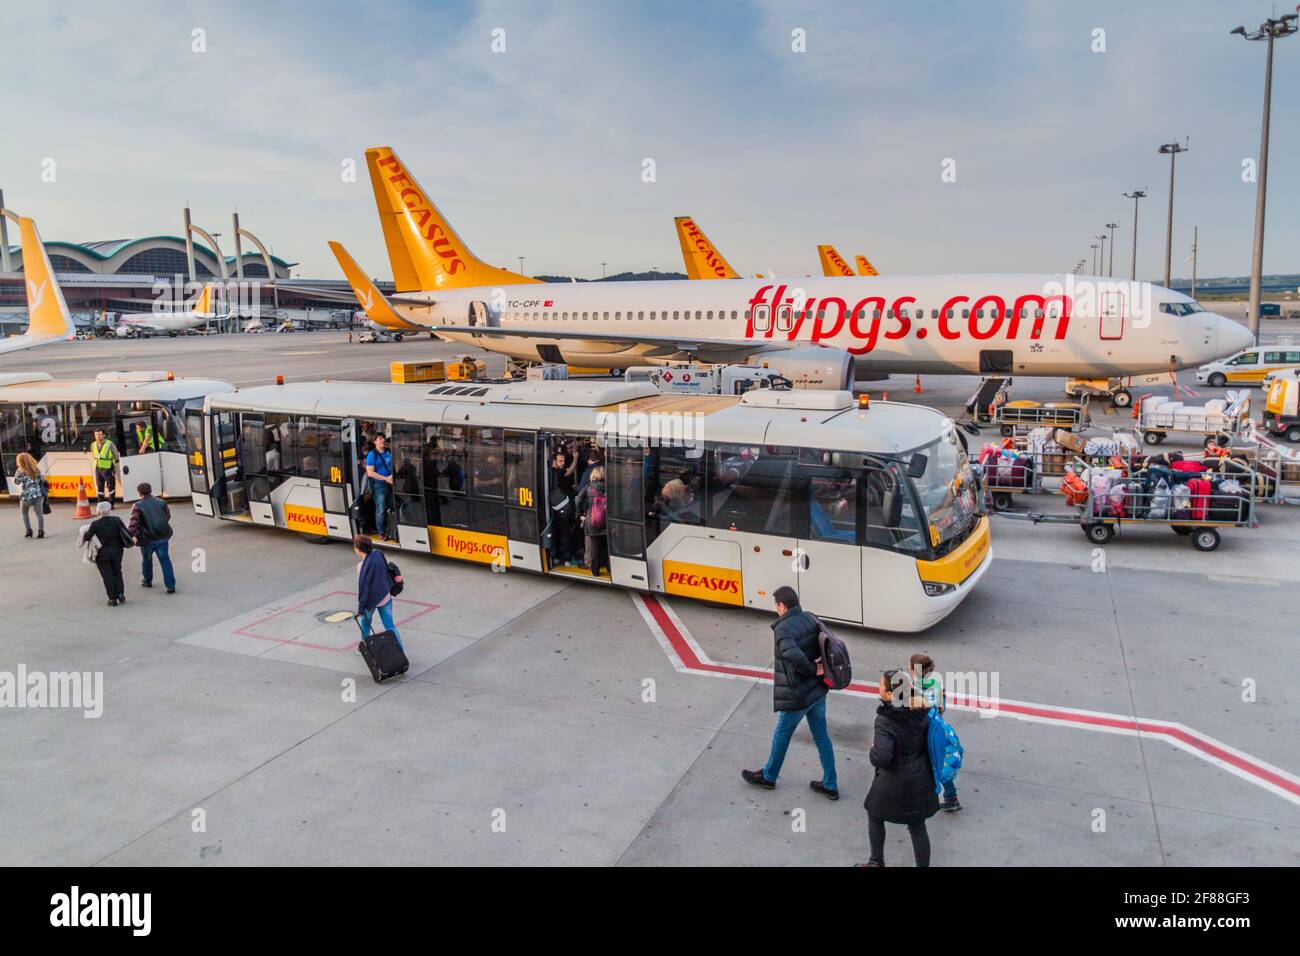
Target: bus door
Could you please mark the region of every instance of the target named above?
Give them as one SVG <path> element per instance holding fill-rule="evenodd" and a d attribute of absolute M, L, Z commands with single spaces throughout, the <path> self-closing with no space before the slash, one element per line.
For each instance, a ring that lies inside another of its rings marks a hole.
<path fill-rule="evenodd" d="M 350 475 L 345 463 L 347 456 L 344 426 L 340 419 L 332 418 L 320 418 L 317 423 L 317 438 L 320 461 L 320 482 L 326 527 L 329 537 L 350 539 L 353 533 L 348 510 L 350 499 L 348 482 Z"/>
<path fill-rule="evenodd" d="M 537 432 L 506 429 L 504 433 L 505 475 L 505 495 L 507 535 L 511 566 L 540 572 L 544 569 L 539 524 L 539 509 L 544 506 L 545 492 L 538 484 L 538 461 L 540 453 Z"/>
<path fill-rule="evenodd" d="M 808 484 L 807 497 L 808 519 L 797 545 L 798 590 L 802 606 L 816 613 L 851 623 L 862 622 L 862 594 L 861 549 L 858 545 L 858 475 L 846 468 L 803 468 Z"/>
<path fill-rule="evenodd" d="M 250 512 L 244 475 L 239 458 L 239 433 L 236 413 L 229 411 L 219 411 L 209 417 L 212 453 L 207 472 L 212 480 L 212 496 L 218 508 L 221 517 L 250 520 Z"/>
<path fill-rule="evenodd" d="M 122 479 L 118 491 L 124 501 L 134 501 L 140 498 L 137 487 L 141 482 L 146 482 L 161 495 L 163 484 L 161 456 L 157 453 L 156 443 L 158 434 L 153 414 L 147 409 L 134 409 L 130 406 L 122 405 L 119 412 L 120 457 L 120 471 Z"/>
<path fill-rule="evenodd" d="M 209 476 L 209 460 L 204 432 L 204 417 L 201 409 L 192 408 L 185 410 L 184 425 L 186 448 L 186 458 L 192 502 L 196 513 L 215 518 L 218 508 L 212 494 L 212 483 Z"/>
<path fill-rule="evenodd" d="M 642 590 L 648 590 L 649 580 L 646 551 L 647 544 L 646 523 L 649 512 L 647 505 L 644 448 L 612 445 L 606 449 L 607 538 L 611 578 L 615 584 Z"/>
<path fill-rule="evenodd" d="M 271 498 L 272 478 L 268 470 L 268 447 L 266 423 L 263 413 L 244 412 L 239 414 L 240 427 L 237 458 L 243 475 L 247 501 L 247 509 L 253 523 L 272 526 L 276 524 Z"/>
<path fill-rule="evenodd" d="M 395 422 L 390 429 L 390 445 L 393 456 L 393 495 L 394 509 L 389 518 L 396 521 L 398 544 L 403 549 L 429 553 L 429 535 L 424 497 L 423 458 L 423 425 Z"/>

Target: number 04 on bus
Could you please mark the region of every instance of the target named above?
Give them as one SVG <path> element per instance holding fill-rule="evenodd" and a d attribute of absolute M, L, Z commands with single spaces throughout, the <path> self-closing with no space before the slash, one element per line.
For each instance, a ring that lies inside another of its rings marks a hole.
<path fill-rule="evenodd" d="M 848 391 L 753 390 L 739 397 L 665 395 L 648 383 L 568 381 L 424 386 L 341 382 L 281 384 L 210 394 L 201 410 L 185 411 L 193 505 L 200 515 L 338 539 L 384 530 L 393 540 L 380 545 L 541 574 L 568 574 L 597 586 L 618 586 L 770 611 L 773 591 L 784 584 L 797 588 L 804 606 L 830 620 L 901 632 L 922 631 L 954 611 L 987 569 L 991 558 L 989 530 L 960 433 L 948 418 L 930 408 L 898 403 L 860 403 Z M 570 504 L 591 458 L 605 470 L 608 567 L 597 576 L 556 558 L 574 529 Z M 375 515 L 364 458 L 376 434 L 384 435 L 393 459 L 390 504 L 382 530 Z M 566 480 L 563 464 L 577 459 Z"/>

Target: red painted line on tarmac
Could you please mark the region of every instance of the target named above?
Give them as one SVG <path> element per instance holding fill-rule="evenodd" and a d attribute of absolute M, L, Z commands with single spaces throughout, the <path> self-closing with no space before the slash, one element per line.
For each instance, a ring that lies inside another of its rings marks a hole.
<path fill-rule="evenodd" d="M 948 706 L 998 716 L 1007 716 L 1096 730 L 1115 731 L 1163 739 L 1300 805 L 1300 779 L 1180 724 L 1104 713 L 1082 711 L 1007 700 L 952 696 Z M 768 683 L 772 682 L 772 670 L 765 668 L 712 662 L 700 652 L 657 595 L 637 593 L 633 598 L 640 601 L 686 671 L 732 677 L 740 677 Z M 878 697 L 878 686 L 853 681 L 844 691 L 860 696 Z"/>
<path fill-rule="evenodd" d="M 355 593 L 337 590 L 309 598 L 295 605 L 278 610 L 232 631 L 233 634 L 267 642 L 289 645 L 334 653 L 340 653 L 355 650 L 357 642 L 353 639 L 341 646 L 329 646 L 291 638 L 273 637 L 256 633 L 251 629 L 283 615 L 300 611 L 308 606 L 336 596 L 344 596 L 355 602 Z M 394 623 L 400 628 L 412 621 L 439 608 L 437 604 L 394 597 L 394 605 L 417 605 L 423 609 Z"/>

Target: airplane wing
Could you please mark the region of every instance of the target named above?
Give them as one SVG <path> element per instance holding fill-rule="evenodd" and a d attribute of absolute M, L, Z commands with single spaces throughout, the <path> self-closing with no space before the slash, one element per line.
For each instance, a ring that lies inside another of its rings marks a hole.
<path fill-rule="evenodd" d="M 24 334 L 0 340 L 0 353 L 7 353 L 75 338 L 75 328 L 62 292 L 55 280 L 54 273 L 33 219 L 20 216 L 19 221 L 29 319 L 28 327 Z"/>
<path fill-rule="evenodd" d="M 382 294 L 341 244 L 331 240 L 328 244 L 339 263 L 353 291 L 354 300 L 371 321 L 386 328 L 397 331 L 423 331 L 428 327 L 410 321 L 398 314 L 392 305 L 393 300 L 388 299 Z M 423 300 L 403 300 L 415 302 L 416 307 L 428 308 L 433 304 Z"/>
<path fill-rule="evenodd" d="M 639 354 L 655 358 L 696 358 L 709 362 L 730 362 L 758 352 L 790 348 L 789 343 L 783 342 L 704 338 L 681 336 L 658 336 L 638 334 L 587 332 L 492 327 L 488 328 L 471 328 L 464 326 L 431 325 L 422 327 L 443 337 L 454 337 L 462 341 L 474 342 L 487 338 L 523 338 L 572 343 L 576 351 L 584 351 L 581 343 L 622 344 L 626 350 L 649 346 Z"/>
<path fill-rule="evenodd" d="M 281 290 L 297 293 L 310 298 L 337 302 L 351 306 L 357 305 L 358 300 L 354 290 L 324 289 L 318 287 L 304 286 L 281 282 L 277 282 L 276 287 Z M 414 308 L 427 307 L 431 304 L 427 300 L 398 296 L 385 297 L 388 302 L 393 305 Z"/>

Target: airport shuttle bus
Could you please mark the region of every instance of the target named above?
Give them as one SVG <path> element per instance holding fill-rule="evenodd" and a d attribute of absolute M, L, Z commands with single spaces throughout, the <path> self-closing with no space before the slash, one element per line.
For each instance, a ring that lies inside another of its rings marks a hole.
<path fill-rule="evenodd" d="M 831 620 L 902 632 L 924 630 L 952 612 L 984 573 L 990 562 L 989 530 L 959 433 L 948 418 L 929 408 L 897 403 L 860 403 L 848 392 L 753 390 L 739 397 L 667 395 L 646 382 L 528 382 L 424 386 L 336 382 L 281 384 L 208 395 L 204 411 L 185 411 L 194 507 L 202 515 L 341 540 L 374 530 L 362 459 L 374 434 L 383 432 L 393 453 L 394 540 L 379 545 L 542 574 L 574 575 L 595 585 L 618 586 L 771 611 L 773 591 L 784 584 L 797 588 L 805 607 Z M 551 560 L 552 548 L 569 525 L 566 489 L 550 477 L 554 452 L 570 441 L 604 452 L 609 570 L 600 575 Z"/>
<path fill-rule="evenodd" d="M 183 425 L 185 409 L 201 410 L 205 394 L 231 389 L 229 381 L 175 378 L 170 372 L 105 372 L 90 380 L 56 380 L 46 373 L 0 373 L 0 475 L 5 479 L 0 489 L 6 497 L 17 497 L 16 458 L 23 451 L 32 454 L 49 483 L 51 498 L 76 498 L 80 487 L 86 487 L 88 497 L 94 497 L 95 487 L 90 450 L 96 429 L 102 429 L 118 449 L 117 496 L 126 501 L 137 499 L 136 485 L 148 481 L 156 493 L 166 497 L 188 497 L 190 490 Z"/>

